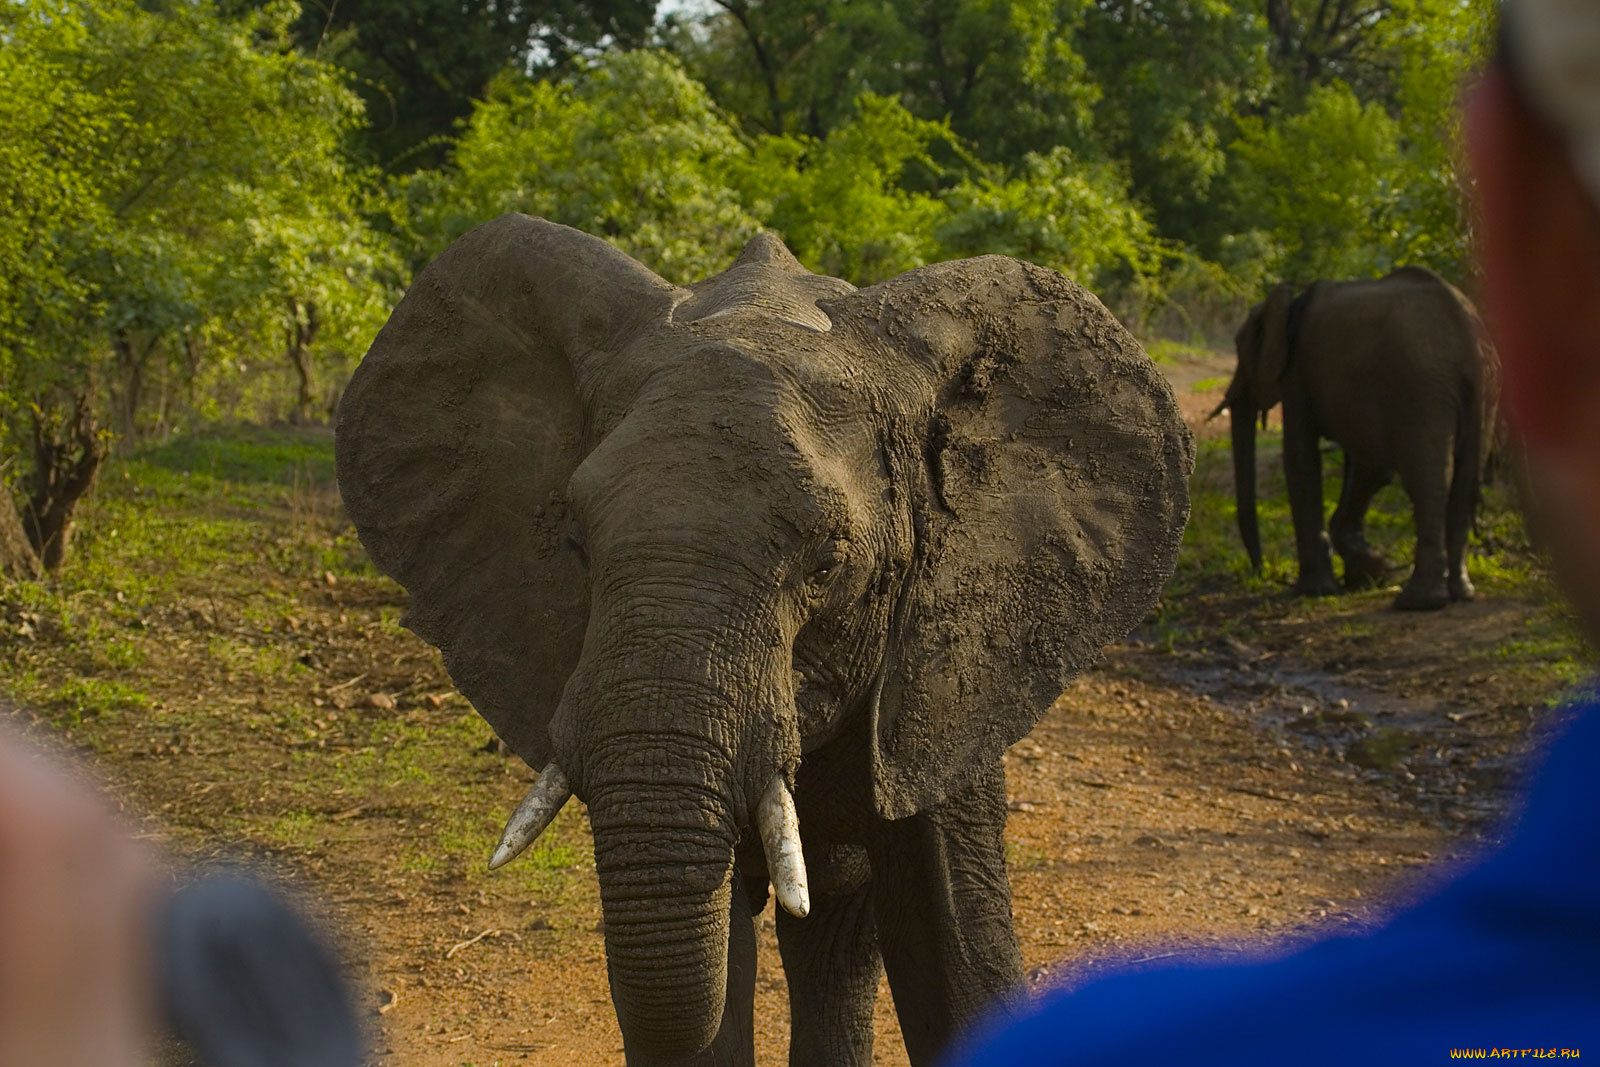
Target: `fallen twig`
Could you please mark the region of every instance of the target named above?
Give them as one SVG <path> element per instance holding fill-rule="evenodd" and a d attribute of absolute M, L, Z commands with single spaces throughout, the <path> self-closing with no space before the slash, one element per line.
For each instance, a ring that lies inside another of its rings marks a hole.
<path fill-rule="evenodd" d="M 1268 791 L 1238 786 L 1227 786 L 1228 791 L 1254 796 L 1279 802 L 1291 804 L 1298 803 L 1298 798 L 1279 795 Z"/>
<path fill-rule="evenodd" d="M 445 953 L 445 959 L 451 959 L 458 952 L 477 943 L 487 937 L 500 935 L 501 931 L 493 928 L 488 928 L 468 940 L 455 944 Z"/>
<path fill-rule="evenodd" d="M 367 672 L 362 672 L 346 681 L 327 688 L 324 692 L 330 693 L 350 687 L 367 677 Z"/>

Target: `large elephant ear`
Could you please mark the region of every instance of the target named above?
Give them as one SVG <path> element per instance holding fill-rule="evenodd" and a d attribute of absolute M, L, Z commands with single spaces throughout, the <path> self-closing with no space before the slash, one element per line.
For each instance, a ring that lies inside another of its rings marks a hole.
<path fill-rule="evenodd" d="M 537 768 L 549 758 L 548 724 L 577 659 L 587 616 L 587 588 L 577 555 L 562 543 L 569 529 L 566 486 L 587 450 L 585 413 L 575 388 L 575 371 L 612 350 L 643 323 L 664 318 L 683 293 L 606 243 L 579 231 L 522 215 L 506 215 L 461 237 L 420 274 L 378 335 L 340 402 L 336 432 L 337 474 L 345 506 L 374 562 L 411 593 L 405 625 L 441 650 L 452 680 L 512 750 Z"/>
<path fill-rule="evenodd" d="M 1290 359 L 1291 332 L 1291 308 L 1296 298 L 1296 287 L 1291 283 L 1280 283 L 1271 290 L 1261 306 L 1258 337 L 1242 342 L 1236 338 L 1240 361 L 1239 374 L 1245 374 L 1247 366 L 1253 387 L 1253 401 L 1258 412 L 1267 412 L 1282 400 L 1282 381 Z M 1255 350 L 1247 355 L 1245 346 L 1252 343 Z M 1252 417 L 1247 413 L 1241 412 L 1239 417 Z"/>
<path fill-rule="evenodd" d="M 1054 272 L 1005 257 L 989 256 L 921 268 L 827 306 L 838 315 L 852 314 L 923 377 L 932 398 L 918 452 L 917 553 L 904 581 L 873 723 L 875 804 L 886 818 L 903 818 L 940 800 L 971 771 L 992 761 L 1029 731 L 1076 674 L 1097 660 L 1104 645 L 1125 635 L 1147 614 L 1173 570 L 1188 511 L 1187 479 L 1194 462 L 1194 444 L 1169 386 L 1137 343 L 1092 294 Z"/>

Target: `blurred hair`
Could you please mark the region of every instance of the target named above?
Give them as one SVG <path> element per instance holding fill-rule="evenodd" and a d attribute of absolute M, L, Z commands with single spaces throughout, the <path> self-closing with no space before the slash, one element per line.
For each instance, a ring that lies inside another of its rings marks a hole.
<path fill-rule="evenodd" d="M 1532 113 L 1540 117 L 1565 146 L 1575 172 L 1593 202 L 1600 206 L 1600 3 L 1595 0 L 1510 0 L 1502 5 L 1499 32 L 1499 58 L 1515 88 Z"/>

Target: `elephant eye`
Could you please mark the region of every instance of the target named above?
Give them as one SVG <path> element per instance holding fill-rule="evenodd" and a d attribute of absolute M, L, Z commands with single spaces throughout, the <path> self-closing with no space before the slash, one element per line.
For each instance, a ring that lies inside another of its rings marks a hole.
<path fill-rule="evenodd" d="M 819 586 L 833 576 L 843 563 L 847 553 L 847 543 L 840 538 L 828 542 L 807 576 L 807 583 L 813 586 Z"/>

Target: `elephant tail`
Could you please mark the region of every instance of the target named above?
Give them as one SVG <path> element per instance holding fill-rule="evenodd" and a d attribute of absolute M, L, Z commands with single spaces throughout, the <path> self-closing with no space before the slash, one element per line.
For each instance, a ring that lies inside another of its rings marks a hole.
<path fill-rule="evenodd" d="M 1486 394 L 1485 383 L 1481 379 L 1467 383 L 1458 413 L 1452 468 L 1452 476 L 1446 512 L 1451 524 L 1460 523 L 1475 528 L 1486 457 L 1486 439 L 1490 434 L 1490 402 Z"/>

